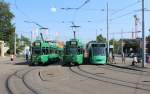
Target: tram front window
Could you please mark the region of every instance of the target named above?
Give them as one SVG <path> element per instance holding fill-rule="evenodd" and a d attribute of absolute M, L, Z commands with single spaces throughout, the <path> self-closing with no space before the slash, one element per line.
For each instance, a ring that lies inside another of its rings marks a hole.
<path fill-rule="evenodd" d="M 70 48 L 68 49 L 67 50 L 67 54 L 77 54 L 78 53 L 78 49 L 76 48 Z"/>
<path fill-rule="evenodd" d="M 92 49 L 93 51 L 93 55 L 96 55 L 94 56 L 98 55 L 102 55 L 102 56 L 106 55 L 106 51 L 105 48 L 94 48 Z"/>
<path fill-rule="evenodd" d="M 41 54 L 41 53 L 40 49 L 32 49 L 32 54 L 37 54 L 37 55 Z"/>

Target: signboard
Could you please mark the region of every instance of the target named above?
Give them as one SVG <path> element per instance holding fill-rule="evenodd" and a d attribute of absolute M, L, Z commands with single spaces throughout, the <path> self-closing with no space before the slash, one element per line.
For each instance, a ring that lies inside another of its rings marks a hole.
<path fill-rule="evenodd" d="M 73 45 L 77 45 L 77 42 L 75 41 L 71 41 L 71 43 L 69 44 Z"/>
<path fill-rule="evenodd" d="M 72 47 L 76 47 L 77 46 L 77 42 L 75 41 L 70 41 L 70 46 Z"/>
<path fill-rule="evenodd" d="M 109 48 L 114 48 L 113 45 L 110 45 Z"/>

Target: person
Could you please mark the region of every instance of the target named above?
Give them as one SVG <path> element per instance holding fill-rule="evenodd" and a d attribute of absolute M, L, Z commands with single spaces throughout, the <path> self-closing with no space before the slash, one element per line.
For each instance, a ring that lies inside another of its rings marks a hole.
<path fill-rule="evenodd" d="M 122 56 L 122 63 L 125 64 L 125 56 L 123 51 Z"/>
<path fill-rule="evenodd" d="M 26 60 L 28 60 L 28 54 L 26 52 Z"/>
<path fill-rule="evenodd" d="M 116 64 L 115 57 L 113 53 L 112 55 L 112 61 L 115 65 Z"/>
<path fill-rule="evenodd" d="M 110 53 L 109 56 L 109 63 L 112 64 L 113 62 L 112 57 L 112 53 Z"/>
<path fill-rule="evenodd" d="M 28 64 L 29 59 L 30 51 L 27 50 L 25 56 L 27 62 Z"/>
<path fill-rule="evenodd" d="M 134 63 L 138 63 L 137 56 L 135 54 L 133 57 L 132 66 L 133 66 L 136 64 Z"/>
<path fill-rule="evenodd" d="M 85 57 L 84 61 L 85 59 L 84 63 L 87 64 L 88 64 L 88 60 L 89 54 L 87 50 L 85 50 L 84 53 L 84 59 Z"/>
<path fill-rule="evenodd" d="M 14 55 L 12 53 L 11 57 L 11 61 L 15 60 L 14 59 Z"/>

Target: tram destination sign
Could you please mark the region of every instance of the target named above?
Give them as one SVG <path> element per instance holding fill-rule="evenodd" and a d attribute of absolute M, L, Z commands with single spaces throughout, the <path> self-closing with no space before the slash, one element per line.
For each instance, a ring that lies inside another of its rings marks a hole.
<path fill-rule="evenodd" d="M 77 42 L 75 41 L 70 41 L 70 45 L 72 46 L 76 46 L 77 44 Z"/>
<path fill-rule="evenodd" d="M 34 45 L 36 46 L 40 46 L 40 43 L 39 42 L 35 42 Z"/>

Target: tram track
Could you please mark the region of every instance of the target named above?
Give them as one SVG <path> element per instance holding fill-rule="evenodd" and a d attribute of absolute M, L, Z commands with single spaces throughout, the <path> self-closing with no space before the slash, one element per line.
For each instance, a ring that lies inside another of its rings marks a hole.
<path fill-rule="evenodd" d="M 129 81 L 122 80 L 110 77 L 101 75 L 97 75 L 97 74 L 86 71 L 82 69 L 80 69 L 82 68 L 78 66 L 78 68 L 79 70 L 88 74 L 94 75 L 100 77 L 107 79 L 113 80 L 116 81 L 114 80 L 127 83 L 131 84 L 135 84 L 136 86 L 137 83 Z M 150 88 L 150 85 L 138 83 L 138 85 L 145 86 L 149 86 Z M 140 76 L 142 75 L 142 72 L 139 73 L 141 74 L 137 76 Z"/>
<path fill-rule="evenodd" d="M 28 71 L 27 68 L 23 68 L 25 69 L 21 69 L 16 71 L 8 76 L 5 82 L 5 86 L 8 94 L 15 94 L 13 91 L 11 86 L 10 85 L 11 80 L 14 76 L 18 78 L 19 80 L 20 78 L 22 82 L 25 87 L 34 94 L 40 94 L 38 92 L 34 90 L 31 86 L 29 86 L 26 80 L 26 78 L 27 74 L 33 71 L 34 70 L 38 69 L 39 68 L 35 68 L 29 69 Z M 23 77 L 21 77 L 17 75 L 20 71 L 21 72 L 25 71 L 26 69 L 27 71 L 21 75 Z"/>
<path fill-rule="evenodd" d="M 17 71 L 7 77 L 7 78 L 5 82 L 5 86 L 8 94 L 13 94 L 13 92 L 10 87 L 9 84 L 9 82 L 12 76 L 17 73 Z"/>
<path fill-rule="evenodd" d="M 120 66 L 112 64 L 108 64 L 108 65 L 116 68 L 125 69 L 136 71 L 142 71 L 140 72 L 150 73 L 150 70 L 149 68 L 147 68 L 149 71 L 146 71 L 141 68 L 142 69 L 137 69 L 137 68 L 133 66 L 134 67 L 128 67 Z"/>
<path fill-rule="evenodd" d="M 141 86 L 145 86 L 150 87 L 150 85 L 144 84 L 142 84 L 138 82 L 131 82 L 123 80 L 113 78 L 106 76 L 101 75 L 97 75 L 97 74 L 86 71 L 81 68 L 82 67 L 77 66 L 77 68 L 76 66 L 77 70 L 73 69 L 73 67 L 69 67 L 69 70 L 74 73 L 78 75 L 89 79 L 103 82 L 116 85 L 122 86 L 135 89 L 139 90 L 150 91 L 150 89 L 144 88 Z"/>
<path fill-rule="evenodd" d="M 150 73 L 145 73 L 145 72 L 140 70 L 140 71 L 130 69 L 126 68 L 116 67 L 110 65 L 107 65 L 103 66 L 98 66 L 98 68 L 101 68 L 109 70 L 118 72 L 123 73 L 135 75 L 139 76 L 142 74 L 138 72 L 143 72 L 143 74 L 142 75 L 148 77 L 150 76 Z M 114 68 L 115 68 L 115 69 L 114 70 Z"/>
<path fill-rule="evenodd" d="M 42 76 L 41 72 L 39 70 L 38 75 L 41 81 L 48 81 L 46 80 L 42 77 Z"/>

